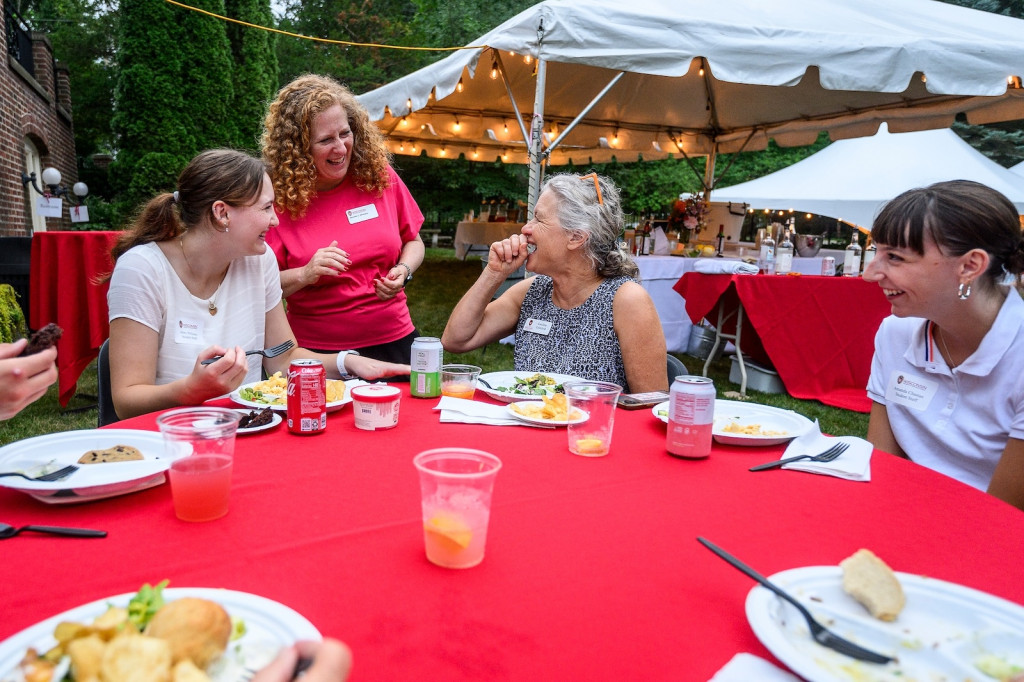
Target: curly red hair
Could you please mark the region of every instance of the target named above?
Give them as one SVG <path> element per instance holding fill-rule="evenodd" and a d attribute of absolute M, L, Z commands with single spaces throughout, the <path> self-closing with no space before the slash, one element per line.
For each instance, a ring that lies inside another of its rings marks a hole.
<path fill-rule="evenodd" d="M 313 118 L 334 105 L 341 105 L 345 111 L 354 136 L 352 155 L 348 172 L 356 186 L 369 193 L 380 195 L 389 185 L 388 169 L 391 157 L 383 134 L 371 120 L 367 111 L 348 88 L 327 76 L 307 74 L 295 79 L 280 90 L 268 110 L 261 139 L 262 151 L 275 192 L 275 204 L 282 212 L 286 211 L 294 219 L 302 217 L 316 194 L 317 173 L 311 154 L 310 138 Z"/>

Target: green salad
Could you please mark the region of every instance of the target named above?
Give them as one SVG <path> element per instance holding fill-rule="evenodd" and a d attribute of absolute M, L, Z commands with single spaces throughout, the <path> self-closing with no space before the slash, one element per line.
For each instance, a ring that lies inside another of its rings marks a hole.
<path fill-rule="evenodd" d="M 538 395 L 536 396 L 549 395 L 552 393 L 564 393 L 563 384 L 559 384 L 552 378 L 544 374 L 536 373 L 528 377 L 516 377 L 514 383 L 510 386 L 496 386 L 494 390 L 517 395 Z"/>

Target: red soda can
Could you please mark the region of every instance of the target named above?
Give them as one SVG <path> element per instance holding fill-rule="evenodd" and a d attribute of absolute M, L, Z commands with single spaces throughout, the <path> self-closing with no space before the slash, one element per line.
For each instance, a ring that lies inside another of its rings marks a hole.
<path fill-rule="evenodd" d="M 287 390 L 287 424 L 290 432 L 302 435 L 310 435 L 322 433 L 326 428 L 326 373 L 322 361 L 309 359 L 299 359 L 291 362 L 288 369 Z"/>
<path fill-rule="evenodd" d="M 676 377 L 670 391 L 669 419 L 667 428 L 666 445 L 669 454 L 681 458 L 695 459 L 708 457 L 711 449 L 713 420 L 716 392 L 712 380 L 703 376 L 685 375 Z"/>

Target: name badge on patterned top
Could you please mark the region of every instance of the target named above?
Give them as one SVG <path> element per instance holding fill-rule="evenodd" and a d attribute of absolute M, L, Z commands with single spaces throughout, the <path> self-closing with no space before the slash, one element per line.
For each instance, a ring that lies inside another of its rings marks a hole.
<path fill-rule="evenodd" d="M 355 224 L 378 217 L 377 208 L 374 203 L 347 210 L 346 213 L 350 224 Z"/>
<path fill-rule="evenodd" d="M 528 318 L 524 326 L 524 331 L 544 335 L 548 335 L 552 326 L 551 321 L 540 320 L 533 318 Z"/>

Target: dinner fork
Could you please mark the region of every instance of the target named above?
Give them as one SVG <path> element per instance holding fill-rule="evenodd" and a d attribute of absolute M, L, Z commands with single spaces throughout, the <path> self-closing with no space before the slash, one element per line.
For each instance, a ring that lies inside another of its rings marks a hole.
<path fill-rule="evenodd" d="M 822 645 L 854 659 L 881 664 L 889 663 L 895 659 L 874 652 L 864 648 L 837 635 L 820 624 L 803 605 L 792 596 L 780 588 L 749 566 L 719 547 L 702 537 L 697 537 L 699 542 L 728 563 L 791 604 L 799 611 L 806 621 L 814 640 Z"/>
<path fill-rule="evenodd" d="M 272 358 L 280 355 L 294 346 L 293 340 L 288 340 L 273 347 L 262 350 L 252 350 L 244 352 L 246 356 L 259 354 L 267 358 Z M 224 357 L 219 355 L 200 362 L 203 365 L 208 365 Z"/>
<path fill-rule="evenodd" d="M 46 482 L 53 482 L 61 480 L 69 476 L 78 470 L 79 467 L 75 465 L 67 465 L 67 466 L 43 475 L 35 477 L 30 476 L 24 473 L 18 472 L 8 472 L 0 473 L 0 477 L 13 476 L 19 476 L 29 481 Z"/>
<path fill-rule="evenodd" d="M 827 450 L 816 455 L 801 455 L 790 457 L 751 467 L 748 471 L 760 471 L 775 468 L 791 462 L 805 459 L 816 462 L 830 462 L 836 459 L 849 448 L 849 444 L 844 442 L 836 444 Z"/>
<path fill-rule="evenodd" d="M 19 476 L 28 480 L 36 480 L 46 483 L 51 483 L 56 480 L 67 477 L 78 471 L 78 467 L 73 464 L 67 466 L 50 472 L 41 476 L 31 476 L 18 471 L 6 471 L 0 474 L 0 476 Z"/>

